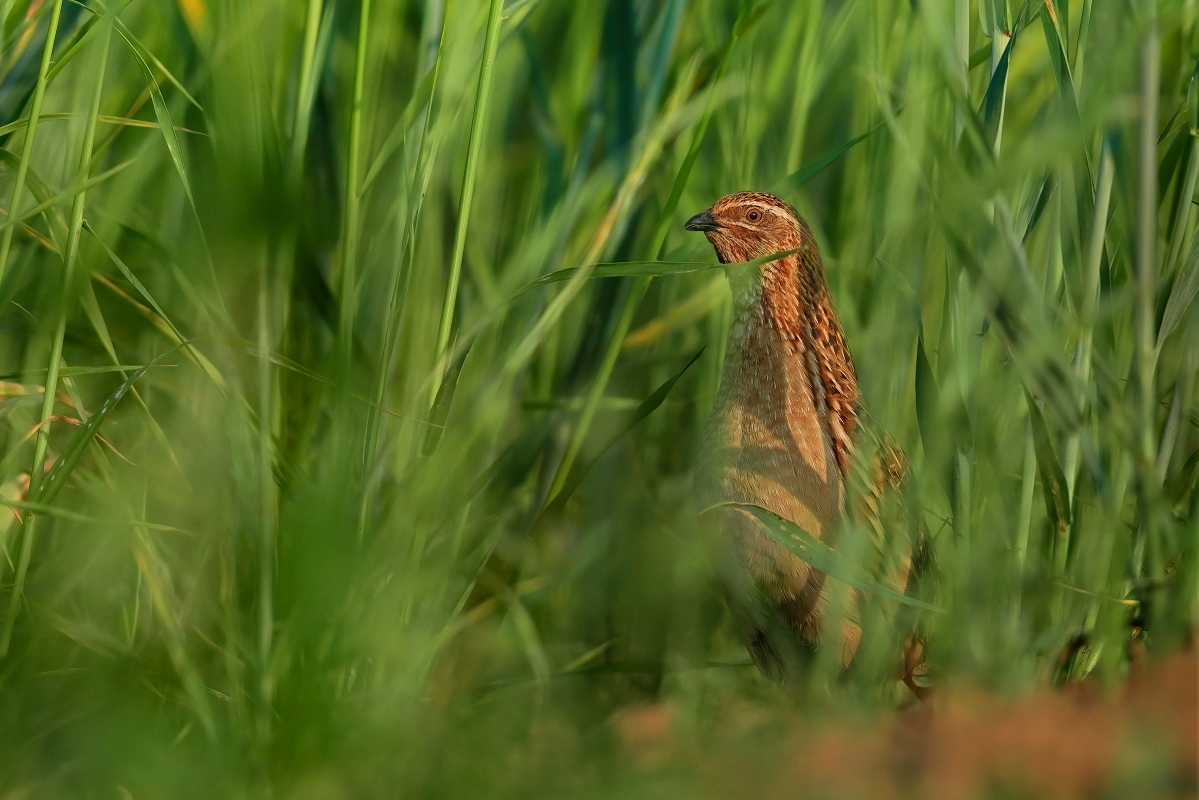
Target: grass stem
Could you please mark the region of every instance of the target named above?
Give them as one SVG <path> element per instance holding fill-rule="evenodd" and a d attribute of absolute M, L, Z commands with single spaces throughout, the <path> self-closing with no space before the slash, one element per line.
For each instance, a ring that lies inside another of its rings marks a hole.
<path fill-rule="evenodd" d="M 562 459 L 555 473 L 547 499 L 550 503 L 565 484 L 574 461 L 589 431 L 607 386 L 610 376 L 640 304 L 648 290 L 651 277 L 637 277 L 633 281 L 626 296 L 616 325 L 608 341 L 600 364 Z M 670 195 L 661 212 L 649 250 L 651 261 L 660 258 L 678 203 L 699 153 L 715 104 L 715 91 L 735 44 L 743 34 L 754 4 L 752 0 L 743 0 L 740 11 L 713 78 L 704 113 L 697 126 L 686 155 L 675 177 Z"/>
<path fill-rule="evenodd" d="M 1101 150 L 1089 240 L 1084 256 L 1082 289 L 1079 310 L 1079 332 L 1074 367 L 1080 388 L 1090 386 L 1095 319 L 1095 311 L 1100 289 L 1100 269 L 1102 264 L 1114 176 L 1114 161 L 1110 143 L 1105 138 Z M 1068 489 L 1068 500 L 1072 505 L 1079 464 L 1082 431 L 1073 431 L 1067 439 L 1063 467 Z M 1079 398 L 1084 421 L 1088 416 L 1090 403 L 1085 395 Z"/>
<path fill-rule="evenodd" d="M 87 191 L 81 188 L 75 195 L 71 209 L 66 252 L 63 257 L 63 287 L 58 299 L 58 314 L 48 362 L 39 424 L 30 474 L 30 495 L 36 494 L 44 478 L 54 406 L 58 392 L 59 374 L 67 321 L 74 289 L 74 277 L 79 253 Z M 112 23 L 106 22 L 106 29 L 98 38 L 94 69 L 94 83 L 79 161 L 79 178 L 85 181 L 91 163 L 110 44 Z M 37 531 L 38 515 L 30 513 L 26 519 L 17 569 L 0 636 L 0 659 L 7 656 L 20 607 Z M 57 15 L 53 19 L 48 39 L 52 40 L 57 21 Z M 31 112 L 31 127 L 37 113 Z M 28 161 L 28 151 L 22 163 Z M 53 45 L 48 42 L 47 53 Z"/>
<path fill-rule="evenodd" d="M 52 8 L 39 68 L 38 77 L 31 100 L 22 154 L 17 171 L 8 208 L 10 218 L 15 219 L 19 213 L 35 142 L 45 92 L 48 82 L 47 78 L 61 16 L 64 0 L 58 0 Z M 0 287 L 3 283 L 16 226 L 8 226 L 0 235 Z M 0 32 L 2 32 L 4 17 L 0 17 Z"/>
<path fill-rule="evenodd" d="M 352 360 L 354 327 L 357 305 L 357 265 L 360 237 L 360 221 L 361 197 L 359 185 L 362 138 L 362 112 L 367 54 L 369 41 L 371 0 L 361 0 L 360 7 L 348 144 L 345 197 L 346 206 L 343 220 L 341 266 L 341 284 L 339 322 L 340 356 L 338 366 L 348 376 Z"/>
<path fill-rule="evenodd" d="M 454 317 L 467 233 L 484 137 L 487 112 L 490 99 L 493 69 L 499 42 L 499 31 L 502 19 L 503 0 L 491 0 L 487 22 L 484 50 L 475 97 L 475 103 L 469 138 L 453 247 L 436 340 L 435 361 L 438 377 L 446 370 L 445 362 Z M 439 378 L 430 385 L 429 404 L 433 403 L 441 382 Z"/>
<path fill-rule="evenodd" d="M 1135 384 L 1137 391 L 1137 474 L 1143 500 L 1149 490 L 1148 483 L 1153 472 L 1155 451 L 1154 422 L 1157 407 L 1154 388 L 1156 349 L 1155 313 L 1157 270 L 1156 258 L 1157 220 L 1157 162 L 1156 153 L 1160 72 L 1160 37 L 1157 27 L 1155 1 L 1149 0 L 1150 17 L 1141 50 L 1140 131 L 1139 139 L 1135 277 L 1135 314 L 1136 348 L 1134 362 Z M 1146 539 L 1152 535 L 1152 521 L 1144 516 L 1135 536 L 1132 560 L 1132 574 L 1138 578 L 1143 574 Z"/>

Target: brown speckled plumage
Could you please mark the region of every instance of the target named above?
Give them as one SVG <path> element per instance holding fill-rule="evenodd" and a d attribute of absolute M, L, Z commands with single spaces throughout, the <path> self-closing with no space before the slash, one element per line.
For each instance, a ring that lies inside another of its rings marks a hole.
<path fill-rule="evenodd" d="M 727 270 L 734 297 L 734 313 L 721 383 L 701 448 L 697 488 L 703 508 L 728 501 L 760 505 L 793 522 L 834 547 L 849 501 L 877 520 L 878 500 L 885 486 L 898 484 L 907 468 L 899 449 L 884 443 L 872 454 L 866 492 L 855 491 L 855 457 L 863 439 L 859 417 L 861 400 L 854 367 L 828 287 L 815 239 L 808 224 L 786 203 L 772 195 L 748 192 L 729 195 L 686 223 L 689 230 L 703 230 L 723 263 L 743 262 L 795 248 L 798 252 L 758 267 L 731 267 Z M 844 602 L 833 604 L 827 578 L 758 530 L 756 523 L 740 510 L 723 508 L 711 512 L 717 531 L 714 559 L 739 631 L 760 669 L 778 681 L 788 682 L 832 626 L 846 666 L 852 658 L 860 636 L 856 593 L 843 594 Z M 842 611 L 836 619 L 830 619 L 834 605 Z"/>

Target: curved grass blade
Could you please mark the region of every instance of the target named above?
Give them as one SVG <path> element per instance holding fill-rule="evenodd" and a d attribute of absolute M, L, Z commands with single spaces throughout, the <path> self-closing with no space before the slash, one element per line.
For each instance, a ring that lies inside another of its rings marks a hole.
<path fill-rule="evenodd" d="M 1042 484 L 1047 513 L 1054 526 L 1056 532 L 1063 532 L 1068 529 L 1072 521 L 1069 496 L 1064 473 L 1052 442 L 1044 416 L 1030 393 L 1026 389 L 1026 397 L 1032 427 L 1034 446 Z"/>
<path fill-rule="evenodd" d="M 680 369 L 645 399 L 633 413 L 623 427 L 607 441 L 592 460 L 577 470 L 567 481 L 546 507 L 547 511 L 560 509 L 596 462 L 601 458 L 622 438 L 647 417 L 660 407 L 676 384 L 686 372 L 701 356 L 707 347 L 706 342 Z"/>
<path fill-rule="evenodd" d="M 107 418 L 139 379 L 165 358 L 185 346 L 185 342 L 161 354 L 132 374 L 114 390 L 105 401 L 70 440 L 57 460 L 37 489 L 30 497 L 30 502 L 46 504 L 52 503 Z"/>
<path fill-rule="evenodd" d="M 543 415 L 540 420 L 531 425 L 488 466 L 475 480 L 465 494 L 464 503 L 470 503 L 482 492 L 487 491 L 482 502 L 486 513 L 493 512 L 502 500 L 509 503 L 515 489 L 528 475 L 552 431 L 552 418 L 548 415 Z"/>
<path fill-rule="evenodd" d="M 876 262 L 882 269 L 882 274 L 891 276 L 910 310 L 917 329 L 915 376 L 914 388 L 918 428 L 926 457 L 936 459 L 938 453 L 947 453 L 956 440 L 956 446 L 962 450 L 968 450 L 972 445 L 969 427 L 956 425 L 950 427 L 945 424 L 947 417 L 941 410 L 941 392 L 929 358 L 919 297 L 904 275 L 881 258 L 876 258 Z M 953 479 L 949 471 L 941 475 L 941 485 L 948 498 L 953 496 Z M 966 410 L 959 400 L 954 410 L 954 420 L 966 419 Z"/>
<path fill-rule="evenodd" d="M 438 329 L 436 345 L 436 361 L 440 366 L 448 347 L 455 310 L 468 226 L 471 211 L 488 107 L 490 102 L 493 69 L 499 42 L 499 31 L 502 18 L 503 0 L 491 0 L 485 38 L 483 56 L 475 98 L 475 104 L 469 139 L 451 261 Z"/>
<path fill-rule="evenodd" d="M 531 667 L 538 684 L 543 684 L 553 675 L 549 657 L 535 622 L 524 604 L 515 592 L 507 590 L 502 595 L 516 632 L 518 640 Z"/>
<path fill-rule="evenodd" d="M 877 124 L 872 128 L 836 147 L 775 184 L 771 189 L 772 193 L 779 195 L 785 195 L 801 187 L 826 168 L 838 160 L 847 152 L 885 126 L 886 121 Z"/>
<path fill-rule="evenodd" d="M 157 315 L 157 322 L 165 334 L 177 344 L 184 342 L 185 337 L 144 285 L 118 255 L 85 220 L 84 228 L 100 245 L 113 263 L 150 307 L 153 313 Z M 197 350 L 189 346 L 186 350 L 188 356 L 204 370 L 206 374 L 223 393 L 227 393 L 228 385 L 225 379 L 211 362 Z"/>
<path fill-rule="evenodd" d="M 421 114 L 426 111 L 432 96 L 436 75 L 432 70 L 424 77 L 406 106 L 400 118 L 395 124 L 373 159 L 359 187 L 359 192 L 365 192 L 377 177 L 390 158 L 403 144 L 411 128 Z"/>
<path fill-rule="evenodd" d="M 947 613 L 944 608 L 898 592 L 874 580 L 863 573 L 860 567 L 794 523 L 781 517 L 773 512 L 754 504 L 729 502 L 719 504 L 710 508 L 730 507 L 745 513 L 757 522 L 761 530 L 802 560 L 834 579 L 865 592 L 900 603 L 936 613 Z"/>
<path fill-rule="evenodd" d="M 67 233 L 66 217 L 60 213 L 55 215 L 48 213 L 54 204 L 50 202 L 54 196 L 52 189 L 38 175 L 33 169 L 28 168 L 26 178 L 26 185 L 41 208 L 50 241 L 61 254 L 65 248 L 65 241 Z M 11 151 L 0 147 L 0 160 L 16 172 L 20 169 L 21 158 Z M 32 229 L 27 227 L 27 232 Z"/>
<path fill-rule="evenodd" d="M 596 264 L 589 267 L 571 266 L 542 276 L 517 290 L 517 295 L 538 287 L 569 280 L 583 270 L 587 270 L 590 278 L 640 277 L 647 276 L 665 276 L 691 273 L 724 266 L 718 263 L 706 262 L 628 261 L 630 262 L 609 262 Z"/>
<path fill-rule="evenodd" d="M 45 467 L 49 438 L 49 427 L 45 424 L 51 419 L 57 392 L 69 311 L 70 291 L 79 256 L 83 219 L 87 198 L 86 189 L 77 189 L 73 199 L 65 251 L 63 251 L 63 286 L 59 293 L 57 319 L 50 350 L 40 417 L 41 424 L 35 441 L 31 470 L 31 499 L 36 499 L 46 484 Z M 109 58 L 112 24 L 106 23 L 93 66 L 94 82 L 79 158 L 78 175 L 87 177 L 94 152 L 95 135 Z M 33 516 L 26 523 L 18 561 L 0 638 L 0 658 L 7 657 L 16 620 L 20 608 L 37 529 L 37 517 Z M 11 227 L 5 239 L 11 241 Z"/>
<path fill-rule="evenodd" d="M 30 120 L 25 136 L 25 140 L 9 204 L 10 217 L 16 217 L 19 213 L 27 173 L 35 140 L 35 136 L 44 96 L 48 81 L 47 76 L 59 25 L 64 0 L 59 0 L 52 8 L 44 47 L 40 63 L 38 80 L 34 88 L 29 115 Z M 2 284 L 11 248 L 14 226 L 10 226 L 0 234 L 0 284 Z"/>
<path fill-rule="evenodd" d="M 1066 45 L 1059 33 L 1057 26 L 1048 6 L 1040 11 L 1041 20 L 1051 65 L 1057 84 L 1062 105 L 1069 115 L 1072 121 L 1078 121 L 1080 117 Z M 1078 52 L 1081 59 L 1083 48 L 1080 43 Z"/>
<path fill-rule="evenodd" d="M 64 367 L 59 370 L 59 377 L 64 378 L 70 378 L 120 372 L 126 372 L 143 368 L 146 365 L 135 365 L 116 364 L 107 366 L 86 366 Z M 9 380 L 18 380 L 32 376 L 46 373 L 46 368 L 37 368 L 7 373 L 0 376 L 0 381 Z"/>
<path fill-rule="evenodd" d="M 159 125 L 155 122 L 127 117 L 101 114 L 97 118 L 99 123 L 117 126 L 158 130 Z M 23 129 L 27 126 L 29 121 L 28 117 L 23 117 L 12 122 L 0 126 L 0 136 Z M 76 113 L 66 112 L 48 112 L 41 115 L 41 121 L 56 120 L 72 120 L 77 118 Z M 209 136 L 205 132 L 192 129 L 181 126 L 176 126 L 176 131 L 201 136 Z"/>
<path fill-rule="evenodd" d="M 1187 100 L 1185 104 L 1187 132 L 1185 139 L 1190 145 L 1185 176 L 1178 198 L 1168 254 L 1163 266 L 1166 275 L 1171 272 L 1181 253 L 1184 238 L 1188 228 L 1191 202 L 1199 176 L 1199 62 L 1197 62 L 1188 86 Z M 1161 338 L 1159 334 L 1158 346 L 1160 350 Z M 1178 113 L 1184 108 L 1180 107 Z"/>
<path fill-rule="evenodd" d="M 124 0 L 120 6 L 114 6 L 102 14 L 77 0 L 69 0 L 78 10 L 93 14 L 90 22 L 84 24 L 82 34 L 77 34 L 69 49 L 56 60 L 46 79 L 54 78 L 79 52 L 101 26 L 104 20 L 111 18 L 119 32 L 140 49 L 147 60 L 151 61 L 167 81 L 193 106 L 203 112 L 204 108 L 187 89 L 150 50 L 133 33 L 117 16 L 134 0 Z"/>
<path fill-rule="evenodd" d="M 118 18 L 116 22 L 116 29 L 136 46 L 147 61 L 155 66 L 166 80 L 194 107 L 201 112 L 204 112 L 204 108 L 198 101 L 158 58 L 132 33 L 122 20 Z"/>
<path fill-rule="evenodd" d="M 992 151 L 997 149 L 1001 132 L 1006 100 L 1007 79 L 1011 54 L 1016 44 L 1017 34 L 1014 30 L 996 66 L 979 110 L 979 114 L 986 143 Z"/>
<path fill-rule="evenodd" d="M 288 170 L 288 190 L 292 191 L 307 149 L 316 92 L 316 76 L 322 73 L 328 52 L 328 39 L 331 34 L 334 9 L 333 4 L 322 10 L 323 0 L 308 0 L 304 27 L 294 115 L 291 128 Z"/>
<path fill-rule="evenodd" d="M 114 4 L 101 14 L 73 0 L 70 0 L 84 10 L 96 16 L 83 25 L 85 29 L 81 35 L 77 36 L 69 48 L 57 58 L 46 75 L 46 80 L 50 81 L 82 51 L 83 47 L 93 39 L 105 26 L 106 21 L 112 20 L 132 2 L 132 0 L 124 0 L 120 3 Z"/>
<path fill-rule="evenodd" d="M 88 281 L 83 283 L 81 291 L 81 303 L 103 348 L 107 353 L 113 364 L 117 365 L 121 363 L 103 312 L 100 307 L 92 283 Z M 182 474 L 183 468 L 167 435 L 136 388 L 132 390 L 134 401 L 142 412 L 151 433 L 174 465 Z M 124 379 L 128 377 L 128 369 L 122 369 L 120 377 Z M 60 377 L 65 377 L 64 370 L 60 370 Z M 138 365 L 129 369 L 139 369 Z"/>
<path fill-rule="evenodd" d="M 922 330 L 918 339 L 915 385 L 916 409 L 917 421 L 926 454 L 940 453 L 942 437 L 942 427 L 939 421 L 940 393 L 936 378 L 928 357 Z"/>
<path fill-rule="evenodd" d="M 342 346 L 337 368 L 348 370 L 352 362 L 353 342 L 358 303 L 359 253 L 362 233 L 360 223 L 362 194 L 359 181 L 362 145 L 363 113 L 363 101 L 365 88 L 366 58 L 369 39 L 371 7 L 371 0 L 361 0 L 360 4 L 351 100 L 345 174 L 345 203 L 342 224 L 338 334 Z"/>
<path fill-rule="evenodd" d="M 209 278 L 212 283 L 217 306 L 223 314 L 226 310 L 222 296 L 219 290 L 220 285 L 194 195 L 182 152 L 182 148 L 168 107 L 157 80 L 149 66 L 138 45 L 123 31 L 121 26 L 115 26 L 114 30 L 119 34 L 139 67 L 151 96 L 153 110 L 173 164 L 181 180 L 198 231 Z"/>
<path fill-rule="evenodd" d="M 1015 232 L 1021 243 L 1026 244 L 1034 232 L 1047 207 L 1054 192 L 1050 173 L 1046 172 L 1041 176 L 1039 181 L 1029 185 L 1029 190 L 1020 208 L 1020 212 L 1015 225 Z"/>
<path fill-rule="evenodd" d="M 669 334 L 698 323 L 710 313 L 720 306 L 727 294 L 726 282 L 722 276 L 716 276 L 708 281 L 703 287 L 659 316 L 650 320 L 628 334 L 621 347 L 625 350 L 647 346 L 664 338 Z"/>
<path fill-rule="evenodd" d="M 1191 305 L 1199 289 L 1199 233 L 1192 238 L 1192 245 L 1187 257 L 1176 276 L 1163 313 L 1157 337 L 1157 346 L 1159 350 L 1165 340 L 1175 329 Z"/>
<path fill-rule="evenodd" d="M 171 115 L 154 74 L 139 49 L 119 27 L 115 29 L 125 42 L 129 51 L 133 56 L 151 93 L 152 105 L 173 164 L 180 177 L 189 202 L 194 212 L 196 208 L 192 187 L 183 158 L 182 150 Z"/>
<path fill-rule="evenodd" d="M 551 485 L 551 494 L 559 493 L 567 478 L 571 467 L 588 433 L 595 414 L 636 313 L 652 281 L 652 275 L 634 278 L 626 293 L 611 336 L 606 345 L 583 409 L 579 416 Z M 751 0 L 743 0 L 730 36 L 726 41 L 712 77 L 712 90 L 708 92 L 703 113 L 696 128 L 685 156 L 675 176 L 670 194 L 660 213 L 658 223 L 648 251 L 655 259 L 660 258 L 680 199 L 696 161 L 717 101 L 716 87 L 718 87 L 731 53 L 746 31 L 761 16 L 761 9 Z"/>
<path fill-rule="evenodd" d="M 803 248 L 797 248 L 776 253 L 746 262 L 727 264 L 716 262 L 693 262 L 645 261 L 613 262 L 597 264 L 586 267 L 575 266 L 562 269 L 545 275 L 523 286 L 515 293 L 514 297 L 534 288 L 545 285 L 569 280 L 581 271 L 586 270 L 589 278 L 640 277 L 654 277 L 684 274 L 719 268 L 757 267 L 799 252 Z"/>
<path fill-rule="evenodd" d="M 101 517 L 85 514 L 54 506 L 19 500 L 0 495 L 0 507 L 12 509 L 19 511 L 29 511 L 40 515 L 51 516 L 68 521 L 92 525 L 100 524 L 117 525 L 127 524 L 130 520 L 113 517 Z M 179 533 L 195 537 L 201 535 L 196 532 L 170 525 L 138 521 L 137 525 L 146 529 L 169 533 Z"/>
<path fill-rule="evenodd" d="M 449 413 L 462 369 L 473 345 L 473 339 L 465 347 L 446 372 L 436 394 L 430 413 L 430 426 L 426 430 L 425 436 L 421 449 L 421 456 L 428 457 L 434 453 L 444 431 L 444 425 Z"/>
<path fill-rule="evenodd" d="M 39 215 L 68 201 L 98 185 L 102 184 L 134 163 L 137 159 L 130 159 L 106 171 L 79 182 L 33 207 L 21 213 L 11 216 L 0 225 L 0 230 L 7 236 L 9 231 L 28 219 Z"/>

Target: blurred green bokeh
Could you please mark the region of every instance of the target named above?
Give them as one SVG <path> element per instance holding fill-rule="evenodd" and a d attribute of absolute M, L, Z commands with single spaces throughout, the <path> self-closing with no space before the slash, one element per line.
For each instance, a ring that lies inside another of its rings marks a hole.
<path fill-rule="evenodd" d="M 845 681 L 818 669 L 796 701 L 759 677 L 733 632 L 696 529 L 690 470 L 721 366 L 730 306 L 720 271 L 568 281 L 518 291 L 542 275 L 574 265 L 715 260 L 682 221 L 732 190 L 772 190 L 797 207 L 815 229 L 870 413 L 900 442 L 913 464 L 911 498 L 931 534 L 940 614 L 922 620 L 937 681 L 1008 696 L 1085 679 L 1117 693 L 1135 656 L 1157 662 L 1186 647 L 1196 624 L 1199 218 L 1193 198 L 1199 167 L 1199 10 L 1193 0 L 595 0 L 0 0 L 0 409 L 3 413 L 0 544 L 0 797 L 683 796 L 757 793 L 796 726 L 863 724 L 911 700 L 880 668 Z M 1147 796 L 1182 791 L 1174 766 L 1135 751 L 1113 768 L 1112 792 Z M 662 709 L 673 747 L 642 747 L 628 709 Z M 658 406 L 643 403 L 707 345 Z M 714 782 L 694 767 L 710 758 L 732 770 Z M 829 785 L 818 796 L 860 796 L 866 789 Z M 895 796 L 926 796 L 918 779 Z"/>

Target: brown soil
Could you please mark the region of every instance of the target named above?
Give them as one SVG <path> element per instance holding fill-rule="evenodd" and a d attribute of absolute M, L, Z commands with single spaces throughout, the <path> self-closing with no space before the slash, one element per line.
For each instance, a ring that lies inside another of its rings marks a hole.
<path fill-rule="evenodd" d="M 1089 798 L 1094 797 L 1199 797 L 1199 659 L 1194 652 L 1138 669 L 1123 688 L 1109 694 L 1086 682 L 1064 691 L 1042 691 L 1007 701 L 977 690 L 948 687 L 938 691 L 932 701 L 870 723 L 810 723 L 797 710 L 780 715 L 772 710 L 742 706 L 726 713 L 707 742 L 684 742 L 676 735 L 675 710 L 664 704 L 625 710 L 613 719 L 614 728 L 631 759 L 643 769 L 655 772 L 691 762 L 703 797 L 799 797 L 930 798 L 937 800 L 989 797 Z"/>

